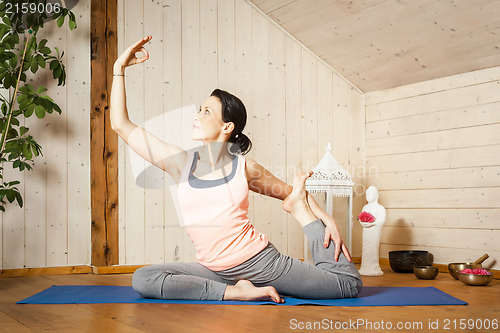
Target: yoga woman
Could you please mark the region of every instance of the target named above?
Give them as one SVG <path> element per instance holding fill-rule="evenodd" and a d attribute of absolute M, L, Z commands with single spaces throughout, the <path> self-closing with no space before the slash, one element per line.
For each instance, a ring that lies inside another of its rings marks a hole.
<path fill-rule="evenodd" d="M 247 116 L 245 107 L 239 98 L 217 88 L 201 106 L 194 121 L 190 138 L 203 142 L 203 146 L 194 152 L 185 151 L 179 147 L 162 141 L 131 122 L 127 114 L 124 81 L 124 72 L 126 67 L 146 61 L 150 57 L 143 45 L 151 40 L 152 36 L 148 36 L 133 44 L 122 53 L 115 62 L 110 105 L 111 128 L 135 151 L 145 159 L 171 175 L 178 187 L 178 198 L 184 223 L 197 252 L 197 262 L 155 264 L 137 269 L 132 278 L 133 288 L 144 297 L 171 299 L 219 300 L 271 300 L 278 303 L 284 302 L 280 294 L 294 297 L 323 299 L 356 297 L 362 287 L 362 281 L 339 234 L 334 218 L 325 213 L 305 189 L 305 181 L 313 172 L 301 173 L 295 176 L 293 187 L 281 181 L 252 159 L 243 157 L 251 148 L 251 141 L 242 132 L 245 126 Z M 308 264 L 279 253 L 265 235 L 257 231 L 247 217 L 249 190 L 283 200 L 283 209 L 294 216 L 298 221 L 309 240 L 314 266 Z M 136 58 L 135 52 L 144 52 L 144 57 Z"/>

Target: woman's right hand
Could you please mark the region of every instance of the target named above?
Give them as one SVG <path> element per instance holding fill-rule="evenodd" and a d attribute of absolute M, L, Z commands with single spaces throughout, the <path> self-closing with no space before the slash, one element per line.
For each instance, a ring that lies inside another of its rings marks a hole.
<path fill-rule="evenodd" d="M 148 42 L 152 39 L 152 34 L 139 40 L 130 46 L 119 56 L 115 62 L 114 66 L 119 69 L 124 70 L 126 67 L 141 63 L 149 59 L 149 54 L 147 50 L 142 46 Z M 135 53 L 142 52 L 146 55 L 140 58 L 137 58 Z"/>

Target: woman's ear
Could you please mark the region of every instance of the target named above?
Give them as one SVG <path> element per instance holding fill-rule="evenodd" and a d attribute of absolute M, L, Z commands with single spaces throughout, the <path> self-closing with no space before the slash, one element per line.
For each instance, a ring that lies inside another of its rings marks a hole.
<path fill-rule="evenodd" d="M 233 122 L 229 122 L 224 124 L 224 128 L 223 130 L 225 134 L 230 135 L 233 130 L 234 132 L 235 127 Z"/>

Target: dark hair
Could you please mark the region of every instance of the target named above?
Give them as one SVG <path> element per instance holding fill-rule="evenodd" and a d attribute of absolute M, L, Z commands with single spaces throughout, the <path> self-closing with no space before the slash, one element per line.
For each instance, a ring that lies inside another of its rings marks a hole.
<path fill-rule="evenodd" d="M 229 143 L 234 143 L 234 145 L 230 145 L 229 149 L 231 153 L 245 155 L 250 151 L 252 144 L 249 138 L 244 134 L 242 132 L 246 124 L 247 118 L 246 108 L 240 99 L 226 91 L 218 89 L 215 89 L 211 94 L 211 96 L 217 97 L 220 101 L 222 105 L 222 120 L 225 122 L 233 122 L 234 128 L 228 140 Z"/>

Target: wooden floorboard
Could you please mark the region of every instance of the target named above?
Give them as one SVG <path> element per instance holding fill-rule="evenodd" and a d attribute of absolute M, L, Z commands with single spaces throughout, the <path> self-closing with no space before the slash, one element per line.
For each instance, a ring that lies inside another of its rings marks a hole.
<path fill-rule="evenodd" d="M 18 301 L 54 285 L 88 284 L 111 285 L 131 285 L 131 274 L 94 275 L 90 274 L 15 277 L 9 278 L 0 278 L 0 332 L 54 331 L 59 332 L 87 332 L 96 331 L 119 332 L 219 332 L 296 332 L 329 331 L 362 332 L 387 331 L 382 329 L 375 329 L 377 325 L 395 325 L 399 322 L 409 325 L 422 325 L 402 330 L 393 329 L 390 331 L 435 332 L 499 332 L 500 330 L 469 329 L 461 330 L 459 326 L 461 319 L 484 323 L 486 319 L 500 321 L 500 280 L 494 280 L 489 286 L 481 287 L 467 286 L 451 278 L 448 274 L 440 273 L 435 280 L 419 280 L 411 274 L 400 274 L 392 272 L 389 267 L 383 267 L 385 274 L 381 277 L 363 277 L 365 286 L 407 286 L 420 287 L 433 286 L 469 303 L 465 306 L 358 307 L 282 306 L 181 305 L 165 304 L 88 304 L 48 305 L 14 304 Z M 315 322 L 331 325 L 346 323 L 360 323 L 360 325 L 338 330 L 317 326 L 318 329 L 298 329 L 298 325 L 314 325 Z M 438 321 L 439 329 L 429 329 L 429 324 Z M 362 325 L 360 321 L 371 322 L 372 328 Z M 450 330 L 443 327 L 448 321 Z"/>

